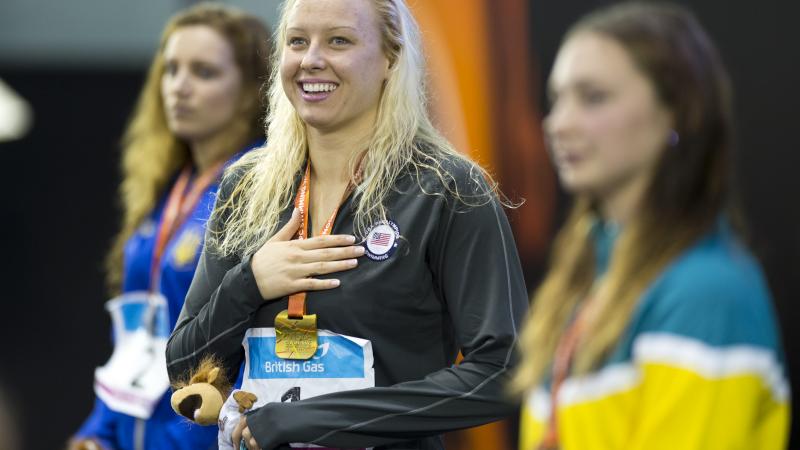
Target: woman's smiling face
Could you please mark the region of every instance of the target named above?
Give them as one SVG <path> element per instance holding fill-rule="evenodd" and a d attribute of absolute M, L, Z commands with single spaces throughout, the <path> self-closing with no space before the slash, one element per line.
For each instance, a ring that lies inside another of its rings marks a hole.
<path fill-rule="evenodd" d="M 284 92 L 303 121 L 309 126 L 324 131 L 335 131 L 374 122 L 381 96 L 383 85 L 388 75 L 389 62 L 383 50 L 382 37 L 378 15 L 370 0 L 298 0 L 287 19 L 286 37 L 281 60 L 281 76 Z"/>

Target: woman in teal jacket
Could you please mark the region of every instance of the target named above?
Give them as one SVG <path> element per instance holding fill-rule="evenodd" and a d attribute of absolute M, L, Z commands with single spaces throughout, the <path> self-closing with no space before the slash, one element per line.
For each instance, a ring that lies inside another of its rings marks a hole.
<path fill-rule="evenodd" d="M 694 17 L 680 6 L 647 2 L 623 2 L 588 15 L 570 30 L 560 49 L 548 83 L 553 107 L 544 124 L 561 184 L 576 197 L 573 209 L 555 244 L 550 270 L 534 296 L 534 304 L 520 342 L 523 357 L 514 387 L 526 394 L 521 427 L 521 450 L 652 450 L 783 449 L 788 435 L 789 395 L 779 332 L 771 305 L 771 296 L 758 263 L 738 238 L 730 206 L 731 96 L 727 73 L 711 40 Z"/>

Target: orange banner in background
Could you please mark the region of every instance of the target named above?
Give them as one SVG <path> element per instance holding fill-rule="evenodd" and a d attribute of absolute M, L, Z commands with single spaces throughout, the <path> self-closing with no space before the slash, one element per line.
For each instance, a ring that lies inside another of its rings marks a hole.
<path fill-rule="evenodd" d="M 486 168 L 500 183 L 502 191 L 513 201 L 525 200 L 525 204 L 509 213 L 522 263 L 528 277 L 540 270 L 550 238 L 555 202 L 555 179 L 544 144 L 540 125 L 541 117 L 538 107 L 540 82 L 531 62 L 529 27 L 529 6 L 527 0 L 409 0 L 422 31 L 428 63 L 431 112 L 438 127 L 458 149 L 468 154 Z M 448 449 L 463 450 L 511 450 L 516 442 L 510 419 L 481 427 L 448 434 L 446 440 Z"/>
<path fill-rule="evenodd" d="M 491 170 L 495 167 L 493 156 L 490 87 L 491 81 L 488 69 L 490 61 L 487 23 L 482 0 L 447 0 L 423 1 L 413 2 L 412 8 L 422 31 L 429 68 L 430 91 L 432 112 L 438 126 L 457 148 L 465 152 Z"/>
<path fill-rule="evenodd" d="M 525 199 L 525 205 L 510 214 L 523 265 L 539 266 L 549 241 L 555 203 L 555 178 L 545 149 L 540 125 L 541 117 L 538 107 L 540 81 L 531 60 L 529 26 L 529 8 L 527 0 L 411 0 L 411 7 L 422 31 L 428 63 L 431 111 L 437 125 L 458 149 L 467 153 L 490 171 L 512 201 Z"/>

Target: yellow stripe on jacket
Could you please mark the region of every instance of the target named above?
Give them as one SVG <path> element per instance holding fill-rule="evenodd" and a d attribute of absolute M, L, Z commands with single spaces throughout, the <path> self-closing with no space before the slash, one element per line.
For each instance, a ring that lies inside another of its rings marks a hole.
<path fill-rule="evenodd" d="M 558 395 L 558 415 L 559 433 L 562 450 L 646 450 L 675 449 L 690 450 L 785 449 L 789 425 L 788 387 L 781 368 L 768 350 L 744 346 L 716 349 L 690 338 L 660 334 L 643 336 L 637 339 L 634 351 L 635 364 L 616 364 L 584 377 L 568 378 Z M 549 393 L 539 388 L 528 397 L 522 412 L 520 450 L 534 450 L 541 439 L 550 413 Z"/>

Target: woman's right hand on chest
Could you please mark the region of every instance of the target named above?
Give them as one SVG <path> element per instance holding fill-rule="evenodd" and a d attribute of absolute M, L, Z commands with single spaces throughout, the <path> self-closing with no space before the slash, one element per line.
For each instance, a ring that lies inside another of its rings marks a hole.
<path fill-rule="evenodd" d="M 357 258 L 364 254 L 364 246 L 354 245 L 355 237 L 350 235 L 335 235 L 319 236 L 303 240 L 292 240 L 301 224 L 299 211 L 295 209 L 290 220 L 268 241 L 251 258 L 251 268 L 261 295 L 265 299 L 277 299 L 298 292 L 331 289 L 339 286 L 339 279 L 316 279 L 315 276 L 339 272 L 355 268 L 358 263 Z"/>

